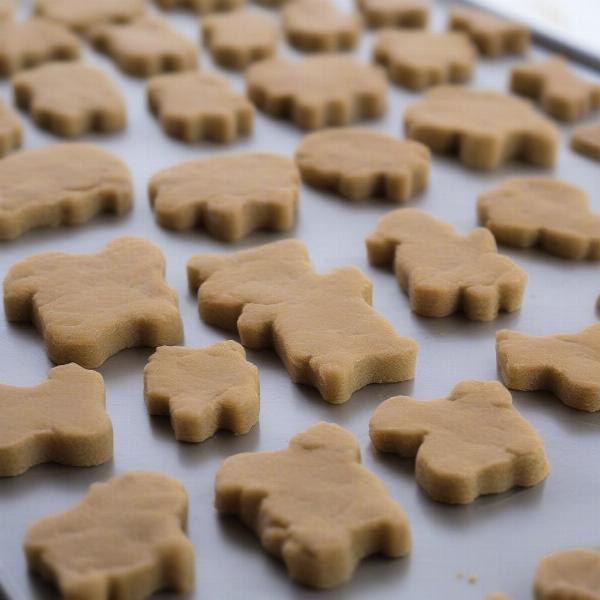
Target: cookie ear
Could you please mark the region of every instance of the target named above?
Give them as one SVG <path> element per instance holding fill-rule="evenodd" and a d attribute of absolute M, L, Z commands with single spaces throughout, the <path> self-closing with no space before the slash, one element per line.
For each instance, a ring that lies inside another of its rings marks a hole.
<path fill-rule="evenodd" d="M 355 437 L 348 431 L 336 424 L 324 422 L 321 422 L 300 433 L 293 437 L 290 442 L 289 447 L 310 451 L 321 451 L 333 452 L 338 454 L 340 460 L 351 462 L 361 462 L 360 449 Z"/>
<path fill-rule="evenodd" d="M 213 274 L 224 267 L 227 262 L 225 257 L 217 255 L 198 255 L 191 258 L 187 264 L 187 273 L 190 292 L 197 292 L 201 285 Z"/>

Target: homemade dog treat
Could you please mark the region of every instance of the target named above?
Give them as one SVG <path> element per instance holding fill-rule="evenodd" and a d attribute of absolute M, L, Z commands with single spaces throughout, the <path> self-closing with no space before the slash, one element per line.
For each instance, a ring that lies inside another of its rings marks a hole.
<path fill-rule="evenodd" d="M 466 32 L 483 55 L 494 57 L 507 54 L 522 54 L 528 49 L 530 42 L 530 33 L 527 27 L 518 23 L 506 20 L 476 9 L 461 7 L 453 7 L 450 12 L 449 29 Z"/>
<path fill-rule="evenodd" d="M 124 237 L 111 242 L 102 250 L 94 254 L 70 254 L 59 252 L 48 252 L 35 255 L 18 263 L 10 269 L 4 281 L 4 306 L 8 321 L 33 321 L 44 338 L 50 359 L 57 363 L 75 362 L 87 368 L 98 368 L 107 358 L 126 348 L 142 346 L 154 347 L 181 343 L 183 334 L 177 295 L 164 281 L 165 260 L 158 246 L 140 238 Z"/>
<path fill-rule="evenodd" d="M 331 190 L 353 201 L 361 201 L 376 196 L 382 197 L 395 202 L 404 202 L 427 186 L 429 175 L 430 152 L 425 145 L 408 140 L 399 140 L 383 133 L 368 129 L 350 128 L 339 128 L 313 133 L 303 138 L 296 153 L 296 161 L 304 181 L 313 187 Z"/>
<path fill-rule="evenodd" d="M 600 85 L 586 80 L 580 77 L 568 68 L 566 60 L 559 56 L 554 56 L 540 63 L 518 65 L 512 68 L 511 75 L 510 87 L 513 92 L 538 100 L 545 112 L 557 119 L 564 121 L 574 121 L 581 118 L 600 106 Z"/>
<path fill-rule="evenodd" d="M 259 536 L 265 549 L 283 560 L 292 579 L 315 588 L 332 588 L 350 579 L 355 569 L 364 557 L 377 553 L 392 557 L 400 557 L 410 553 L 411 538 L 408 520 L 400 505 L 391 498 L 381 480 L 361 464 L 360 448 L 356 439 L 349 431 L 330 423 L 319 423 L 292 438 L 287 449 L 273 452 L 243 453 L 227 458 L 217 472 L 215 486 L 217 511 L 222 514 L 235 514 Z"/>
<path fill-rule="evenodd" d="M 428 4 L 423 0 L 357 0 L 357 4 L 368 26 L 373 27 L 391 27 L 414 28 L 423 28 L 427 26 L 429 18 L 429 11 Z"/>
<path fill-rule="evenodd" d="M 168 228 L 182 230 L 200 226 L 207 230 L 213 237 L 231 242 L 239 240 L 258 228 L 276 231 L 288 231 L 295 223 L 298 202 L 299 174 L 292 160 L 284 156 L 274 154 L 256 153 L 218 156 L 183 163 L 157 173 L 151 180 L 149 186 L 149 196 L 158 222 Z"/>
<path fill-rule="evenodd" d="M 0 158 L 4 156 L 13 150 L 21 146 L 22 142 L 23 132 L 22 127 L 18 118 L 14 112 L 6 106 L 0 98 Z"/>
<path fill-rule="evenodd" d="M 590 125 L 577 127 L 573 132 L 570 145 L 573 150 L 596 160 L 600 160 L 600 124 L 596 124 L 594 125 Z"/>
<path fill-rule="evenodd" d="M 230 13 L 211 15 L 202 20 L 202 33 L 204 44 L 209 48 L 216 63 L 223 67 L 241 70 L 246 68 L 250 63 L 270 57 L 276 53 L 279 37 L 279 29 L 276 21 L 264 15 L 247 10 L 237 10 Z"/>
<path fill-rule="evenodd" d="M 111 422 L 105 411 L 104 381 L 101 375 L 93 371 L 88 371 L 74 364 L 52 368 L 45 383 L 30 387 L 16 387 L 0 384 L 0 476 L 10 476 L 19 475 L 35 465 L 48 462 L 53 462 L 71 466 L 93 466 L 109 461 L 113 453 L 113 439 Z"/>
<path fill-rule="evenodd" d="M 354 48 L 359 40 L 362 28 L 362 22 L 359 16 L 355 14 L 342 12 L 329 0 L 292 0 L 284 6 L 282 13 L 282 27 L 288 41 L 294 47 L 302 51 L 328 51 L 349 50 Z"/>
<path fill-rule="evenodd" d="M 535 578 L 535 600 L 600 600 L 600 551 L 588 549 L 573 549 L 569 550 L 556 552 L 547 556 L 540 562 Z"/>
<path fill-rule="evenodd" d="M 29 528 L 24 543 L 29 568 L 56 586 L 66 600 L 142 600 L 158 590 L 168 588 L 180 593 L 190 592 L 194 586 L 194 548 L 184 532 L 188 502 L 186 490 L 180 482 L 159 472 L 135 471 L 126 473 L 103 483 L 93 483 L 82 501 L 67 511 L 43 518 Z"/>
<path fill-rule="evenodd" d="M 398 396 L 387 400 L 377 408 L 370 422 L 370 439 L 378 451 L 396 453 L 404 457 L 416 457 L 415 477 L 418 483 L 434 499 L 441 502 L 464 504 L 472 502 L 480 495 L 505 492 L 515 486 L 533 486 L 546 478 L 550 471 L 542 440 L 536 431 L 513 406 L 510 393 L 497 381 L 473 381 L 459 382 L 447 398 L 427 401 L 421 401 L 405 396 Z"/>
<path fill-rule="evenodd" d="M 190 71 L 185 73 L 166 74 L 152 78 L 147 87 L 147 97 L 150 108 L 160 121 L 163 130 L 169 135 L 191 143 L 206 140 L 223 143 L 231 143 L 237 138 L 251 134 L 254 123 L 254 108 L 250 102 L 233 89 L 226 78 L 216 73 L 203 73 L 199 71 Z"/>
<path fill-rule="evenodd" d="M 404 112 L 404 122 L 407 136 L 427 144 L 436 153 L 456 154 L 465 165 L 472 168 L 488 170 L 496 168 L 509 159 L 517 159 L 542 167 L 551 167 L 556 159 L 559 139 L 557 129 L 550 121 L 535 111 L 528 101 L 493 91 L 478 90 L 457 86 L 440 86 L 427 92 L 423 98 L 412 105 Z"/>
<path fill-rule="evenodd" d="M 155 0 L 156 4 L 164 10 L 171 10 L 177 8 L 186 8 L 202 14 L 218 11 L 227 11 L 235 9 L 245 4 L 247 0 Z"/>
<path fill-rule="evenodd" d="M 255 349 L 274 348 L 286 367 L 293 382 L 314 385 L 327 402 L 343 403 L 351 397 L 352 393 L 370 383 L 396 382 L 411 379 L 414 375 L 417 345 L 412 339 L 399 336 L 389 322 L 371 307 L 372 283 L 360 270 L 354 267 L 337 268 L 322 276 L 316 273 L 303 243 L 295 240 L 286 240 L 227 255 L 197 255 L 188 261 L 188 278 L 191 291 L 198 290 L 200 314 L 207 323 L 238 332 L 244 346 Z"/>
<path fill-rule="evenodd" d="M 537 246 L 552 254 L 571 259 L 600 259 L 600 216 L 590 210 L 587 194 L 579 188 L 558 180 L 547 178 L 519 178 L 507 180 L 499 186 L 480 195 L 477 206 L 480 222 L 493 233 L 497 241 L 507 245 L 525 248 Z"/>
<path fill-rule="evenodd" d="M 544 390 L 552 392 L 566 405 L 576 409 L 591 412 L 600 411 L 600 374 L 598 368 L 600 360 L 600 324 L 595 324 L 575 334 L 562 334 L 539 337 L 505 329 L 496 333 L 496 348 L 498 364 L 504 381 L 509 388 L 523 391 Z"/>
<path fill-rule="evenodd" d="M 108 133 L 123 129 L 126 124 L 126 106 L 125 101 L 119 89 L 101 69 L 78 62 L 54 62 L 21 72 L 13 78 L 13 83 L 16 105 L 30 113 L 33 120 L 39 127 L 50 130 L 54 134 L 65 137 L 78 137 L 90 131 Z"/>
<path fill-rule="evenodd" d="M 141 77 L 147 77 L 167 71 L 182 71 L 195 68 L 198 63 L 198 50 L 193 42 L 172 28 L 167 21 L 152 17 L 143 17 L 126 24 L 108 24 L 95 27 L 90 33 L 90 39 L 98 50 L 110 56 L 124 72 Z"/>
<path fill-rule="evenodd" d="M 419 90 L 442 83 L 460 83 L 468 81 L 472 76 L 477 58 L 477 51 L 465 34 L 458 32 L 441 32 L 386 30 L 378 34 L 375 43 L 373 53 L 375 61 L 385 66 L 391 81 L 399 85 L 415 90 Z"/>
<path fill-rule="evenodd" d="M 58 24 L 41 18 L 33 18 L 24 22 L 0 22 L 0 76 L 8 76 L 24 68 L 29 68 L 50 60 L 69 60 L 78 59 L 80 52 L 80 45 L 78 37 Z"/>
<path fill-rule="evenodd" d="M 300 61 L 275 58 L 265 60 L 250 66 L 246 76 L 248 96 L 258 108 L 273 116 L 290 119 L 303 129 L 315 129 L 337 125 L 346 125 L 358 120 L 376 118 L 387 110 L 387 84 L 385 74 L 381 68 L 361 63 L 350 57 L 337 54 L 311 56 Z"/>
<path fill-rule="evenodd" d="M 244 348 L 235 341 L 225 341 L 203 348 L 190 348 L 175 346 L 161 346 L 150 358 L 144 370 L 144 392 L 147 409 L 150 415 L 169 415 L 177 440 L 188 442 L 202 442 L 212 436 L 220 429 L 226 429 L 238 435 L 247 433 L 258 420 L 259 412 L 259 381 L 257 368 L 246 360 Z"/>
<path fill-rule="evenodd" d="M 100 213 L 111 212 L 120 215 L 130 211 L 133 200 L 133 190 L 131 178 L 128 168 L 120 159 L 96 145 L 71 143 L 52 145 L 37 149 L 23 151 L 8 157 L 0 162 L 0 240 L 13 240 L 32 228 L 55 227 L 62 225 L 81 225 Z"/>
<path fill-rule="evenodd" d="M 476 228 L 466 236 L 458 235 L 453 227 L 417 209 L 398 209 L 387 214 L 379 222 L 377 228 L 366 240 L 369 262 L 376 266 L 392 267 L 402 288 L 409 296 L 411 309 L 418 314 L 429 317 L 444 317 L 461 310 L 468 319 L 488 321 L 495 319 L 501 310 L 512 312 L 520 308 L 527 279 L 525 271 L 507 257 L 498 254 L 494 238 L 490 232 L 483 228 Z"/>

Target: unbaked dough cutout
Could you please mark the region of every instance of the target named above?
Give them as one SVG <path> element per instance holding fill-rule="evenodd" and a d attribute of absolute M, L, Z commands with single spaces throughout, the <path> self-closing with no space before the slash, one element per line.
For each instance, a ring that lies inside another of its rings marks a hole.
<path fill-rule="evenodd" d="M 370 422 L 370 437 L 375 447 L 382 452 L 395 453 L 408 458 L 416 457 L 415 476 L 418 483 L 434 500 L 454 504 L 464 504 L 472 502 L 481 495 L 502 493 L 516 486 L 529 487 L 538 484 L 548 476 L 549 468 L 543 442 L 536 430 L 513 407 L 511 395 L 499 382 L 470 380 L 458 383 L 448 397 L 436 400 L 422 401 L 405 396 L 399 396 L 388 399 L 377 408 Z"/>
<path fill-rule="evenodd" d="M 394 202 L 404 202 L 422 190 L 427 186 L 429 175 L 430 153 L 426 146 L 410 140 L 399 140 L 387 134 L 364 128 L 338 128 L 315 132 L 303 138 L 296 152 L 296 161 L 304 181 L 313 187 L 331 190 L 352 201 L 362 201 L 374 197 L 383 197 Z"/>
<path fill-rule="evenodd" d="M 346 125 L 356 121 L 380 117 L 387 109 L 387 84 L 384 71 L 380 67 L 364 64 L 350 57 L 339 54 L 322 54 L 295 61 L 279 58 L 268 59 L 250 66 L 246 73 L 248 96 L 257 107 L 270 115 L 291 120 L 302 129 L 316 129 L 328 126 Z"/>
<path fill-rule="evenodd" d="M 215 12 L 231 11 L 246 4 L 246 0 L 155 0 L 157 5 L 164 10 L 172 10 L 178 8 L 183 8 L 195 11 L 200 14 L 205 14 Z"/>
<path fill-rule="evenodd" d="M 226 459 L 217 472 L 215 485 L 217 510 L 222 514 L 239 516 L 246 525 L 255 531 L 265 549 L 283 560 L 291 578 L 306 585 L 321 589 L 332 588 L 348 581 L 362 559 L 377 552 L 390 557 L 400 557 L 410 553 L 411 537 L 408 520 L 402 508 L 389 494 L 381 480 L 361 464 L 360 448 L 356 439 L 350 432 L 334 424 L 321 422 L 293 437 L 286 450 L 239 454 Z"/>
<path fill-rule="evenodd" d="M 188 502 L 186 490 L 180 482 L 159 472 L 147 471 L 132 471 L 101 483 L 94 483 L 81 501 L 68 510 L 39 520 L 28 529 L 24 543 L 24 548 L 29 568 L 56 586 L 64 599 L 111 600 L 141 600 L 162 589 L 170 589 L 180 593 L 190 592 L 194 586 L 194 548 L 184 532 Z"/>
<path fill-rule="evenodd" d="M 536 600 L 600 600 L 600 551 L 589 549 L 574 549 L 556 552 L 545 557 L 539 564 L 535 578 L 535 588 Z"/>
<path fill-rule="evenodd" d="M 227 255 L 202 254 L 191 258 L 188 264 L 188 278 L 191 291 L 197 290 L 201 317 L 209 324 L 238 332 L 244 346 L 254 349 L 274 348 L 283 362 L 293 382 L 314 385 L 329 403 L 344 403 L 357 390 L 368 384 L 403 381 L 414 377 L 417 345 L 412 339 L 399 336 L 391 324 L 371 307 L 372 283 L 360 270 L 354 267 L 337 268 L 323 275 L 316 274 L 304 243 L 294 240 L 286 240 Z"/>
<path fill-rule="evenodd" d="M 573 150 L 579 153 L 587 156 L 600 162 L 600 124 L 591 124 L 593 125 L 579 126 L 573 132 L 570 145 Z"/>
<path fill-rule="evenodd" d="M 164 170 L 154 175 L 149 184 L 149 196 L 158 222 L 167 228 L 181 230 L 201 226 L 213 237 L 230 242 L 236 241 L 259 229 L 285 231 L 292 228 L 296 219 L 299 191 L 299 175 L 293 161 L 285 156 L 263 153 L 224 155 L 186 162 Z"/>
<path fill-rule="evenodd" d="M 22 145 L 23 131 L 20 121 L 14 112 L 0 99 L 0 158 Z"/>
<path fill-rule="evenodd" d="M 402 288 L 409 296 L 411 309 L 419 315 L 430 317 L 445 317 L 461 310 L 468 319 L 486 321 L 495 319 L 500 311 L 512 312 L 520 308 L 527 279 L 525 271 L 507 257 L 498 254 L 494 237 L 486 228 L 476 228 L 465 236 L 458 234 L 452 226 L 418 209 L 398 209 L 387 214 L 380 220 L 376 229 L 366 240 L 369 263 L 376 266 L 392 267 Z"/>
<path fill-rule="evenodd" d="M 13 20 L 14 13 L 14 9 L 13 0 L 0 0 L 0 22 Z"/>
<path fill-rule="evenodd" d="M 88 467 L 98 465 L 110 460 L 113 454 L 113 439 L 111 422 L 105 410 L 105 395 L 103 377 L 98 373 L 86 370 L 73 363 L 51 369 L 46 381 L 34 387 L 17 387 L 0 384 L 0 476 L 12 476 L 19 475 L 35 465 L 52 462 L 70 466 Z"/>
<path fill-rule="evenodd" d="M 7 319 L 12 322 L 34 321 L 45 341 L 49 356 L 56 364 L 75 362 L 86 368 L 97 368 L 111 356 L 127 348 L 144 346 L 149 347 L 178 344 L 182 341 L 183 331 L 176 292 L 167 285 L 164 279 L 165 263 L 163 255 L 157 246 L 141 238 L 123 237 L 111 242 L 101 251 L 91 254 L 69 254 L 61 252 L 48 252 L 35 255 L 19 262 L 10 269 L 4 281 L 4 306 Z"/>
<path fill-rule="evenodd" d="M 357 3 L 368 26 L 375 28 L 384 27 L 419 28 L 426 28 L 429 20 L 429 7 L 425 0 L 357 0 Z"/>

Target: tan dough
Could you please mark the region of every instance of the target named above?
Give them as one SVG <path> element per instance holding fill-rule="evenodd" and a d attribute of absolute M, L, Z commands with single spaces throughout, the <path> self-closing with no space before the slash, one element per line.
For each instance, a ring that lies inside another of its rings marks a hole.
<path fill-rule="evenodd" d="M 496 335 L 496 348 L 498 364 L 504 380 L 508 388 L 525 391 L 548 390 L 554 394 L 566 405 L 576 409 L 591 412 L 600 411 L 600 372 L 598 368 L 600 361 L 600 324 L 595 324 L 575 334 L 562 334 L 539 337 L 508 330 L 498 331 Z"/>
<path fill-rule="evenodd" d="M 193 10 L 200 14 L 203 14 L 220 11 L 229 11 L 240 7 L 246 4 L 246 0 L 155 0 L 158 5 L 164 10 L 172 10 L 179 7 Z"/>
<path fill-rule="evenodd" d="M 188 442 L 202 442 L 212 436 L 220 429 L 225 429 L 239 435 L 247 433 L 258 421 L 259 411 L 259 381 L 257 368 L 246 360 L 244 348 L 235 341 L 225 341 L 203 348 L 190 348 L 175 346 L 161 346 L 150 358 L 144 370 L 144 392 L 147 409 L 150 415 L 170 415 L 172 426 L 177 440 Z"/>
<path fill-rule="evenodd" d="M 34 387 L 16 387 L 0 384 L 0 476 L 13 476 L 21 474 L 36 464 L 53 462 L 71 466 L 95 466 L 110 460 L 113 454 L 113 439 L 111 422 L 105 410 L 105 395 L 103 378 L 99 373 L 88 371 L 74 364 L 52 368 L 46 381 Z"/>
<path fill-rule="evenodd" d="M 13 150 L 21 146 L 22 142 L 23 134 L 21 123 L 15 113 L 5 105 L 0 98 L 0 158 L 4 156 Z"/>
<path fill-rule="evenodd" d="M 403 115 L 407 136 L 427 144 L 434 152 L 458 155 L 463 164 L 474 169 L 490 170 L 499 167 L 503 162 L 514 158 L 542 167 L 551 167 L 556 159 L 559 139 L 557 130 L 551 122 L 536 112 L 528 101 L 493 91 L 478 90 L 455 86 L 439 86 L 426 93 L 424 97 L 408 108 Z"/>
<path fill-rule="evenodd" d="M 540 562 L 535 578 L 535 600 L 600 600 L 600 551 L 588 549 L 574 549 L 554 553 L 547 556 Z"/>
<path fill-rule="evenodd" d="M 407 140 L 399 140 L 389 135 L 365 128 L 339 128 L 313 133 L 303 138 L 296 153 L 296 160 L 304 181 L 313 187 L 331 190 L 353 201 L 361 201 L 376 196 L 382 196 L 394 202 L 404 202 L 427 186 L 429 175 L 430 152 L 423 144 Z"/>
<path fill-rule="evenodd" d="M 248 135 L 252 132 L 254 123 L 254 108 L 250 102 L 233 89 L 226 78 L 216 73 L 204 73 L 197 70 L 182 73 L 166 74 L 152 78 L 147 87 L 147 95 L 150 108 L 160 120 L 163 130 L 169 135 L 191 143 L 206 140 L 222 143 L 232 143 L 236 138 Z"/>
<path fill-rule="evenodd" d="M 0 240 L 10 240 L 18 237 L 28 230 L 40 227 L 74 226 L 83 224 L 101 212 L 111 212 L 120 215 L 130 211 L 133 200 L 133 190 L 131 178 L 128 168 L 121 160 L 96 145 L 71 143 L 52 145 L 15 154 L 0 161 Z"/>
<path fill-rule="evenodd" d="M 164 170 L 154 175 L 149 184 L 149 194 L 158 222 L 165 227 L 177 230 L 189 229 L 200 225 L 216 238 L 231 242 L 239 240 L 258 228 L 278 231 L 288 231 L 295 223 L 298 201 L 299 175 L 293 162 L 287 157 L 274 154 L 255 153 L 251 154 L 225 155 L 186 162 Z"/>
<path fill-rule="evenodd" d="M 573 132 L 570 145 L 573 150 L 596 160 L 600 161 L 600 124 L 594 124 L 590 125 L 577 127 Z"/>
<path fill-rule="evenodd" d="M 270 57 L 276 53 L 279 37 L 279 29 L 276 21 L 264 15 L 248 10 L 237 10 L 230 13 L 208 16 L 202 20 L 202 33 L 204 44 L 209 48 L 216 63 L 223 67 L 228 68 L 242 70 L 252 63 Z"/>
<path fill-rule="evenodd" d="M 387 400 L 377 408 L 370 422 L 370 438 L 379 451 L 399 454 L 404 457 L 416 457 L 415 476 L 418 483 L 434 500 L 454 504 L 465 504 L 473 501 L 480 495 L 501 493 L 515 486 L 529 487 L 541 482 L 550 472 L 542 440 L 536 431 L 513 406 L 510 393 L 498 382 L 472 380 L 458 383 L 447 398 L 422 402 L 406 396 L 398 396 Z"/>
<path fill-rule="evenodd" d="M 485 600 L 512 600 L 508 596 L 502 593 L 490 593 L 492 594 L 488 594 L 485 598 Z"/>
<path fill-rule="evenodd" d="M 140 238 L 124 237 L 111 242 L 102 250 L 94 254 L 70 254 L 59 252 L 48 252 L 35 255 L 16 264 L 9 271 L 4 281 L 4 306 L 8 321 L 33 321 L 44 338 L 50 359 L 57 363 L 75 362 L 87 368 L 98 368 L 108 358 L 126 348 L 143 346 L 152 347 L 181 343 L 183 334 L 177 295 L 164 281 L 165 260 L 158 246 Z"/>
<path fill-rule="evenodd" d="M 272 116 L 289 119 L 304 129 L 316 129 L 328 126 L 346 125 L 359 120 L 377 118 L 387 110 L 387 84 L 384 72 L 381 68 L 361 63 L 350 57 L 338 54 L 320 54 L 298 61 L 277 58 L 264 60 L 251 66 L 246 73 L 248 95 L 257 107 Z"/>
<path fill-rule="evenodd" d="M 116 84 L 99 68 L 78 62 L 54 62 L 21 72 L 13 78 L 13 86 L 17 105 L 30 113 L 32 118 L 38 126 L 62 137 L 79 137 L 91 131 L 106 133 L 118 131 L 126 126 L 126 106 L 124 98 Z"/>
<path fill-rule="evenodd" d="M 528 275 L 509 258 L 498 254 L 494 238 L 488 230 L 481 228 L 474 229 L 466 236 L 458 235 L 453 227 L 417 209 L 398 209 L 387 214 L 379 222 L 377 228 L 366 240 L 369 261 L 372 265 L 392 267 L 402 288 L 409 296 L 411 309 L 418 314 L 429 317 L 444 317 L 461 310 L 468 319 L 488 321 L 495 319 L 501 310 L 511 312 L 520 308 Z"/>
<path fill-rule="evenodd" d="M 167 71 L 183 71 L 196 68 L 198 61 L 198 50 L 193 42 L 170 26 L 166 20 L 152 17 L 143 17 L 126 24 L 109 24 L 96 27 L 90 32 L 90 39 L 98 50 L 110 56 L 125 73 L 141 77 L 148 77 Z"/>
<path fill-rule="evenodd" d="M 414 375 L 417 347 L 413 339 L 399 336 L 390 323 L 371 307 L 372 283 L 360 270 L 354 267 L 341 267 L 322 275 L 316 274 L 304 243 L 294 240 L 286 240 L 227 255 L 197 255 L 188 261 L 188 278 L 191 290 L 198 290 L 200 314 L 207 323 L 238 332 L 244 346 L 255 349 L 274 348 L 286 367 L 293 381 L 315 386 L 327 402 L 343 403 L 351 397 L 352 393 L 370 383 L 396 382 L 411 379 Z"/>
<path fill-rule="evenodd" d="M 462 7 L 453 7 L 450 14 L 449 29 L 466 32 L 482 54 L 493 57 L 508 54 L 522 54 L 528 49 L 530 42 L 530 33 L 527 27 L 518 23 L 503 19 L 477 9 Z"/>
<path fill-rule="evenodd" d="M 561 181 L 548 178 L 517 178 L 508 180 L 497 187 L 480 195 L 477 207 L 480 221 L 492 232 L 498 242 L 511 246 L 525 248 L 537 246 L 552 254 L 571 259 L 600 259 L 600 216 L 590 210 L 587 194 L 579 188 Z"/>
<path fill-rule="evenodd" d="M 358 43 L 362 28 L 362 23 L 359 15 L 342 12 L 329 0 L 292 0 L 285 5 L 282 11 L 282 24 L 283 30 L 290 45 L 302 51 L 330 52 L 353 49 Z"/>
<path fill-rule="evenodd" d="M 429 19 L 429 8 L 427 3 L 423 0 L 357 0 L 358 5 L 368 26 L 376 28 L 381 27 L 424 28 L 427 26 Z"/>
<path fill-rule="evenodd" d="M 9 21 L 13 19 L 14 13 L 14 9 L 13 0 L 0 0 L 0 22 L 5 21 Z"/>
<path fill-rule="evenodd" d="M 283 560 L 292 579 L 315 588 L 332 588 L 349 580 L 360 561 L 368 555 L 379 553 L 392 557 L 399 557 L 410 553 L 411 538 L 408 520 L 400 505 L 391 498 L 382 481 L 362 465 L 358 442 L 350 432 L 334 424 L 319 423 L 292 438 L 287 449 L 273 452 L 243 453 L 226 459 L 217 471 L 215 487 L 217 510 L 222 514 L 235 514 L 259 536 L 265 549 Z"/>
<path fill-rule="evenodd" d="M 25 68 L 29 68 L 50 60 L 70 60 L 77 59 L 80 54 L 80 44 L 77 36 L 56 23 L 40 18 L 33 18 L 24 22 L 15 22 L 11 21 L 0 23 L 0 76 L 6 76 L 11 75 Z"/>
<path fill-rule="evenodd" d="M 386 67 L 390 80 L 395 83 L 413 90 L 421 90 L 431 86 L 443 83 L 462 83 L 471 79 L 477 59 L 477 52 L 465 34 L 458 32 L 441 32 L 386 30 L 377 35 L 373 52 L 374 60 Z"/>
<path fill-rule="evenodd" d="M 188 495 L 180 482 L 159 472 L 140 471 L 125 473 L 106 482 L 92 484 L 87 494 L 80 503 L 68 510 L 39 520 L 29 528 L 24 543 L 24 547 L 29 567 L 58 588 L 62 597 L 68 600 L 142 600 L 158 590 L 168 588 L 180 593 L 190 592 L 194 586 L 194 548 L 184 532 L 187 515 Z"/>

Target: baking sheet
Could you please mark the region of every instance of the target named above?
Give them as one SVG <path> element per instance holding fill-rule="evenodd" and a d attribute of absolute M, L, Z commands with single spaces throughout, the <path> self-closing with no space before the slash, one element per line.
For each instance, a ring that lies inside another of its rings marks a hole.
<path fill-rule="evenodd" d="M 413 525 L 414 549 L 409 558 L 397 560 L 374 558 L 363 561 L 350 584 L 318 595 L 321 600 L 348 599 L 474 600 L 499 590 L 515 599 L 529 598 L 535 567 L 544 554 L 573 546 L 599 547 L 600 417 L 571 410 L 546 393 L 514 393 L 515 405 L 542 434 L 553 469 L 543 485 L 479 499 L 470 506 L 454 507 L 433 502 L 415 485 L 412 461 L 374 453 L 368 438 L 368 421 L 376 406 L 392 395 L 409 394 L 424 400 L 447 395 L 456 383 L 467 378 L 496 379 L 494 332 L 507 327 L 535 334 L 578 330 L 597 321 L 595 302 L 600 290 L 599 264 L 570 262 L 535 251 L 502 250 L 530 273 L 522 310 L 488 323 L 469 322 L 461 317 L 429 319 L 413 315 L 392 274 L 368 266 L 363 241 L 382 215 L 396 207 L 381 201 L 357 206 L 303 186 L 298 224 L 288 235 L 304 240 L 319 271 L 354 263 L 374 281 L 374 304 L 402 334 L 415 338 L 420 345 L 415 381 L 397 384 L 372 385 L 356 393 L 346 405 L 330 406 L 312 388 L 293 384 L 274 352 L 248 352 L 248 358 L 259 367 L 261 383 L 261 424 L 240 438 L 224 432 L 199 445 L 176 443 L 167 418 L 149 418 L 144 405 L 142 371 L 151 349 L 135 349 L 118 353 L 99 369 L 106 381 L 108 410 L 114 425 L 114 459 L 103 466 L 77 469 L 55 465 L 39 465 L 20 477 L 0 479 L 0 578 L 11 599 L 56 598 L 52 589 L 27 573 L 21 544 L 28 526 L 39 518 L 69 508 L 85 494 L 89 485 L 131 469 L 158 469 L 181 480 L 188 490 L 190 503 L 188 532 L 196 550 L 197 586 L 190 598 L 206 600 L 265 598 L 313 599 L 317 593 L 290 582 L 280 562 L 266 554 L 253 534 L 235 519 L 219 520 L 212 506 L 214 475 L 222 459 L 237 452 L 281 449 L 295 433 L 321 420 L 333 421 L 351 430 L 360 440 L 365 465 L 383 478 L 393 497 L 402 503 Z M 228 147 L 208 144 L 189 146 L 166 137 L 146 108 L 143 81 L 121 74 L 108 59 L 88 50 L 85 59 L 100 65 L 117 81 L 127 98 L 130 122 L 126 131 L 118 135 L 88 138 L 125 159 L 135 179 L 135 209 L 126 218 L 101 217 L 78 229 L 39 230 L 0 246 L 0 278 L 18 261 L 42 251 L 94 252 L 121 235 L 142 235 L 159 245 L 167 256 L 167 282 L 179 291 L 187 346 L 203 346 L 232 336 L 200 322 L 195 298 L 187 290 L 185 262 L 199 252 L 227 252 L 281 239 L 282 235 L 257 232 L 235 246 L 218 243 L 201 231 L 174 233 L 156 226 L 149 207 L 145 185 L 154 172 L 184 160 L 222 153 L 267 149 L 292 156 L 302 134 L 292 126 L 257 113 L 254 136 Z M 586 189 L 596 210 L 600 211 L 599 165 L 568 150 L 570 126 L 560 126 L 562 140 L 558 164 L 551 172 L 515 164 L 486 175 L 467 171 L 452 159 L 434 157 L 428 190 L 407 204 L 428 211 L 466 232 L 476 225 L 475 197 L 510 176 L 551 174 Z M 40 336 L 31 325 L 11 325 L 0 315 L 0 382 L 13 385 L 33 385 L 45 380 L 50 366 Z M 505 90 L 509 69 L 518 59 L 480 60 L 473 86 Z M 388 114 L 369 126 L 399 135 L 403 110 L 419 96 L 390 87 Z M 58 139 L 33 127 L 24 114 L 25 149 L 46 145 Z M 197 20 L 187 12 L 170 13 L 170 23 L 193 39 L 198 37 Z M 435 3 L 434 29 L 444 27 L 445 4 Z M 373 37 L 367 32 L 356 55 L 368 59 Z M 9 84 L 2 82 L 0 93 L 5 100 L 11 99 Z M 229 74 L 234 86 L 244 89 L 241 75 Z M 203 51 L 203 69 L 214 69 L 208 54 Z M 531 58 L 542 58 L 545 52 L 532 49 Z M 282 42 L 282 52 L 293 54 Z M 25 15 L 29 2 L 20 7 Z"/>

